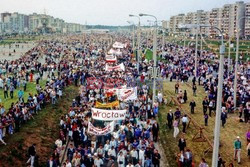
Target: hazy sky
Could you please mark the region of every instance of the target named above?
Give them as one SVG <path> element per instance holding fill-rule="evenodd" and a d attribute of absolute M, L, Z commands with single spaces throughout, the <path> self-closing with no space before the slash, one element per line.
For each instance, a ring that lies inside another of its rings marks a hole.
<path fill-rule="evenodd" d="M 136 23 L 137 22 L 136 18 L 129 18 L 128 15 L 133 14 L 146 13 L 154 15 L 160 20 L 165 20 L 170 18 L 170 16 L 175 15 L 181 13 L 193 12 L 200 9 L 209 10 L 213 8 L 220 7 L 227 3 L 235 3 L 237 0 L 0 0 L 0 13 L 8 11 L 9 12 L 17 12 L 26 14 L 30 14 L 34 12 L 39 13 L 44 13 L 44 8 L 46 11 L 46 13 L 55 17 L 61 18 L 68 22 L 71 22 L 85 24 L 86 21 L 88 25 L 89 24 L 118 25 L 127 25 L 127 20 L 132 20 Z M 142 18 L 142 24 L 147 24 L 147 20 L 151 18 Z M 245 2 L 250 2 L 250 0 L 245 0 Z"/>

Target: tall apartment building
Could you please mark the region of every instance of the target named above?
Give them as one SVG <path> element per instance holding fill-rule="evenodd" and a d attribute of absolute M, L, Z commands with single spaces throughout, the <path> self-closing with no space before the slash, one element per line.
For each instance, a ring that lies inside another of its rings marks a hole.
<path fill-rule="evenodd" d="M 3 29 L 4 32 L 10 33 L 15 32 L 13 33 L 22 32 L 28 31 L 28 17 L 27 15 L 16 13 L 18 12 L 13 13 L 9 13 L 5 12 L 7 13 L 2 13 L 1 16 L 2 23 L 4 28 Z"/>
<path fill-rule="evenodd" d="M 61 33 L 64 31 L 72 33 L 78 32 L 82 32 L 84 26 L 79 24 L 71 23 L 66 23 L 64 20 L 57 18 L 44 14 L 39 14 L 35 13 L 28 15 L 21 14 L 17 13 L 12 13 L 4 12 L 6 13 L 1 13 L 0 30 L 1 35 L 2 34 L 7 33 L 28 33 L 26 32 L 33 33 L 42 33 L 46 32 Z"/>
<path fill-rule="evenodd" d="M 220 8 L 216 8 L 212 9 L 209 15 L 209 24 L 213 26 L 218 27 L 220 30 L 222 27 L 222 9 Z M 212 38 L 216 37 L 218 33 L 217 30 L 211 27 L 209 28 L 209 32 L 208 36 L 210 36 Z"/>
<path fill-rule="evenodd" d="M 250 3 L 246 3 L 245 10 L 245 31 L 244 34 L 245 32 L 245 37 L 248 39 L 250 39 Z"/>
<path fill-rule="evenodd" d="M 244 37 L 249 36 L 250 30 L 249 26 L 250 22 L 249 19 L 250 11 L 250 7 L 249 3 L 244 3 L 243 1 L 239 1 L 233 4 L 226 4 L 221 8 L 215 8 L 210 11 L 207 11 L 199 10 L 195 12 L 188 13 L 185 17 L 185 24 L 199 24 L 212 25 L 222 30 L 225 37 L 235 37 L 236 35 L 237 25 L 239 21 L 240 35 L 240 37 Z M 210 27 L 205 27 L 201 28 L 201 33 L 206 36 L 211 37 L 215 37 L 219 35 L 218 31 L 217 30 Z M 178 23 L 177 19 L 179 15 L 175 16 L 170 17 L 170 31 L 174 32 L 178 32 Z M 191 29 L 187 31 L 189 31 L 190 35 L 194 35 L 195 33 L 195 29 Z M 244 16 L 249 16 L 246 20 Z M 246 31 L 245 29 L 246 26 Z"/>
<path fill-rule="evenodd" d="M 179 30 L 178 26 L 181 24 L 184 24 L 185 22 L 185 14 L 180 14 L 176 16 L 172 16 L 170 19 L 170 28 L 172 32 L 178 32 Z"/>

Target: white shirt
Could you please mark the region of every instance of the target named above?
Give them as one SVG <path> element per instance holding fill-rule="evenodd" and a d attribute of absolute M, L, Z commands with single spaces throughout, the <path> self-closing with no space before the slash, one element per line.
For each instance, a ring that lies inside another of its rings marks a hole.
<path fill-rule="evenodd" d="M 182 120 L 183 123 L 187 123 L 188 122 L 188 118 L 187 117 L 183 117 Z"/>

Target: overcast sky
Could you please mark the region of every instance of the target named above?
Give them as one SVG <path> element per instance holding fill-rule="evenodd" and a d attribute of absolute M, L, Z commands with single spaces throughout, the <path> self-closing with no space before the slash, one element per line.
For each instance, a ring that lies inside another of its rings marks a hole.
<path fill-rule="evenodd" d="M 46 13 L 55 17 L 61 18 L 68 22 L 71 22 L 91 25 L 95 24 L 110 25 L 127 25 L 127 21 L 130 20 L 137 22 L 136 18 L 129 18 L 128 15 L 133 14 L 146 13 L 154 15 L 160 20 L 168 20 L 170 16 L 175 15 L 181 13 L 194 12 L 200 9 L 207 11 L 211 10 L 212 8 L 221 7 L 227 3 L 235 3 L 237 0 L 0 0 L 0 13 L 8 11 L 9 12 L 17 12 L 26 14 L 30 14 L 34 12 L 39 13 L 44 13 L 45 8 Z M 149 18 L 142 18 L 142 24 L 146 24 Z M 245 2 L 250 2 L 250 0 L 245 0 Z"/>

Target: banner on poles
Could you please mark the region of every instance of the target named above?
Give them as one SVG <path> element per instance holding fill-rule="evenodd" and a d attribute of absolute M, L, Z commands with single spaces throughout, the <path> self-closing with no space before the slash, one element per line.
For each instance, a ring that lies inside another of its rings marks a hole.
<path fill-rule="evenodd" d="M 112 122 L 108 124 L 108 125 L 103 128 L 98 128 L 94 126 L 93 125 L 90 121 L 88 124 L 88 133 L 91 134 L 98 136 L 102 135 L 106 135 L 112 132 L 113 132 L 114 128 L 114 121 L 112 121 Z"/>
<path fill-rule="evenodd" d="M 101 103 L 97 101 L 96 102 L 95 107 L 98 108 L 112 108 L 118 106 L 119 106 L 119 101 L 118 100 L 110 103 Z"/>
<path fill-rule="evenodd" d="M 113 67 L 108 65 L 107 63 L 105 69 L 107 71 L 125 71 L 125 67 L 123 63 L 119 64 L 121 65 L 113 66 Z"/>
<path fill-rule="evenodd" d="M 106 110 L 94 108 L 91 108 L 92 112 L 92 118 L 98 120 L 107 121 L 120 120 L 124 120 L 126 116 L 126 110 Z"/>

